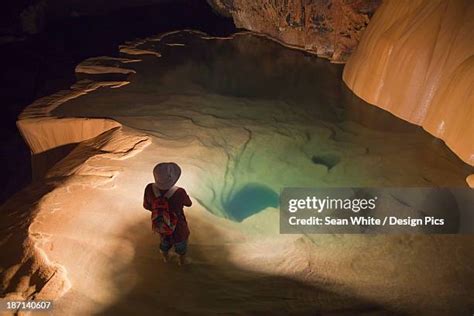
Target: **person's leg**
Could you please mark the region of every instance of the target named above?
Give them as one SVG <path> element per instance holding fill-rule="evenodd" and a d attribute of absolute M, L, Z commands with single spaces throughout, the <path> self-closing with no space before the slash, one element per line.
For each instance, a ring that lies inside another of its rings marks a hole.
<path fill-rule="evenodd" d="M 168 239 L 162 237 L 161 239 L 159 249 L 160 247 L 160 252 L 165 263 L 169 261 L 169 250 L 171 249 L 172 245 Z"/>
<path fill-rule="evenodd" d="M 187 245 L 187 240 L 177 243 L 175 243 L 174 248 L 175 248 L 175 252 L 179 255 L 179 265 L 183 265 L 187 263 L 186 259 Z"/>

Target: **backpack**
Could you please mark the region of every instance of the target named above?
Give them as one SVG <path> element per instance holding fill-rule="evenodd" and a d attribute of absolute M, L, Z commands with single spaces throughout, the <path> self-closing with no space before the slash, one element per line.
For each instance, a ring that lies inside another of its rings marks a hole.
<path fill-rule="evenodd" d="M 152 201 L 152 215 L 151 213 L 152 229 L 153 231 L 158 233 L 161 235 L 168 236 L 172 235 L 176 227 L 178 220 L 177 215 L 169 209 L 169 199 L 176 191 L 179 187 L 173 186 L 162 196 L 160 190 L 154 190 L 156 197 Z"/>

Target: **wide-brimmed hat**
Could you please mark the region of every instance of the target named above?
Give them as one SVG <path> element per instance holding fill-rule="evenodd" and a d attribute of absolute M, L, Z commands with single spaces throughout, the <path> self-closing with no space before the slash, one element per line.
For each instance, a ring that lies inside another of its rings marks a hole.
<path fill-rule="evenodd" d="M 157 185 L 158 189 L 163 190 L 167 190 L 174 186 L 178 180 L 181 174 L 181 169 L 176 163 L 172 162 L 166 162 L 164 163 L 160 163 L 155 166 L 153 170 L 156 185 Z"/>

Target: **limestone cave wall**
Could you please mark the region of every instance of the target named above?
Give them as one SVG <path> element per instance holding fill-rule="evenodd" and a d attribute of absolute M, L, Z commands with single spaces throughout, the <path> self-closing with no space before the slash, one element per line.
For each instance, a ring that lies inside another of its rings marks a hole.
<path fill-rule="evenodd" d="M 264 0 L 260 1 L 250 0 L 207 0 L 219 14 L 232 17 L 237 27 L 266 34 L 288 45 L 298 47 L 314 53 L 321 57 L 327 58 L 334 62 L 345 62 L 357 45 L 372 15 L 380 4 L 382 0 Z"/>

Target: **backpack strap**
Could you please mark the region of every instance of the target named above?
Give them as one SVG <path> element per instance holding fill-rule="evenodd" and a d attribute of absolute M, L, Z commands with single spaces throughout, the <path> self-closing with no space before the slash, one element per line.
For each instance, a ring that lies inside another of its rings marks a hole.
<path fill-rule="evenodd" d="M 157 198 L 161 196 L 161 194 L 155 182 L 154 184 L 153 182 L 152 187 L 155 199 L 156 198 Z"/>
<path fill-rule="evenodd" d="M 172 186 L 164 195 L 164 197 L 168 199 L 180 188 L 176 186 Z M 161 197 L 161 193 L 156 184 L 154 182 L 152 185 L 153 192 L 156 198 L 157 197 Z"/>
<path fill-rule="evenodd" d="M 168 199 L 176 192 L 179 187 L 175 186 L 171 187 L 165 194 L 164 197 Z"/>

